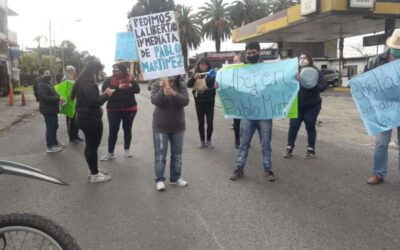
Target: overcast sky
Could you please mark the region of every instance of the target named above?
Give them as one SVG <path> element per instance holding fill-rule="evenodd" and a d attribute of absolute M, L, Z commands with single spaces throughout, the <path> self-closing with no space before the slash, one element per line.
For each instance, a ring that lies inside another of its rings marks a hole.
<path fill-rule="evenodd" d="M 127 13 L 137 1 L 127 0 L 101 1 L 97 0 L 70 0 L 66 1 L 56 0 L 8 0 L 8 4 L 11 9 L 18 13 L 17 17 L 9 17 L 9 29 L 18 33 L 18 40 L 19 44 L 22 48 L 38 46 L 33 40 L 37 36 L 41 35 L 49 37 L 49 20 L 51 20 L 51 24 L 53 39 L 56 45 L 60 44 L 62 40 L 69 40 L 75 44 L 80 51 L 85 50 L 100 58 L 105 65 L 108 74 L 111 70 L 111 66 L 114 62 L 114 58 L 116 38 L 116 32 L 126 31 L 127 17 Z M 190 52 L 191 54 L 209 51 L 215 51 L 215 46 L 213 41 L 205 41 L 198 50 Z M 175 4 L 182 4 L 191 5 L 193 10 L 197 10 L 199 6 L 201 6 L 207 1 L 199 0 L 193 1 L 175 0 Z M 233 44 L 229 41 L 222 44 L 221 50 L 244 50 L 244 44 Z M 354 54 L 346 41 L 347 48 L 346 54 L 350 56 Z M 353 44 L 361 44 L 361 38 L 349 40 Z M 48 43 L 43 40 L 42 46 L 47 47 Z M 226 2 L 230 3 L 234 0 L 225 0 Z"/>

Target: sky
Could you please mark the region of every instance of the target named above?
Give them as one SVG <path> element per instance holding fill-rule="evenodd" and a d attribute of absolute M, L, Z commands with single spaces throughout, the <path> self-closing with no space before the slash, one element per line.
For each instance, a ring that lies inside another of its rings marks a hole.
<path fill-rule="evenodd" d="M 128 22 L 127 14 L 137 1 L 127 0 L 102 1 L 96 0 L 70 0 L 66 1 L 56 0 L 8 0 L 8 6 L 19 15 L 14 17 L 9 17 L 9 29 L 13 31 L 17 32 L 19 45 L 22 49 L 30 47 L 36 47 L 37 43 L 33 41 L 34 38 L 41 35 L 47 37 L 42 39 L 41 47 L 48 47 L 49 36 L 50 32 L 49 26 L 51 26 L 52 40 L 52 44 L 60 45 L 61 41 L 65 40 L 69 40 L 77 46 L 77 50 L 82 51 L 87 50 L 91 54 L 97 56 L 105 65 L 107 74 L 111 73 L 111 67 L 114 62 L 115 47 L 116 41 L 116 33 L 126 31 L 126 26 Z M 345 39 L 345 56 L 353 56 L 358 54 L 349 46 L 359 46 L 362 42 L 361 38 Z M 215 45 L 213 41 L 204 41 L 200 47 L 195 51 L 191 51 L 189 55 L 209 51 L 215 51 Z M 232 50 L 244 50 L 245 44 L 233 44 L 230 40 L 221 44 L 221 51 Z M 199 0 L 193 1 L 175 0 L 175 4 L 180 4 L 191 5 L 194 12 L 207 1 Z M 229 4 L 234 0 L 224 0 Z"/>

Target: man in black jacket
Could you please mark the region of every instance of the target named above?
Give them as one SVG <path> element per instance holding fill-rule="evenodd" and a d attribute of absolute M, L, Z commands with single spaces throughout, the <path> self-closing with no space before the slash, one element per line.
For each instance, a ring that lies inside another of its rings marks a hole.
<path fill-rule="evenodd" d="M 39 109 L 40 113 L 44 116 L 46 127 L 46 134 L 47 152 L 50 153 L 58 152 L 62 150 L 63 145 L 60 144 L 57 139 L 58 119 L 57 115 L 59 112 L 59 105 L 63 103 L 63 99 L 60 99 L 51 83 L 51 75 L 50 70 L 44 69 L 40 80 L 35 87 L 37 98 L 39 102 Z"/>
<path fill-rule="evenodd" d="M 392 129 L 385 131 L 381 132 L 376 135 L 374 159 L 373 175 L 369 178 L 368 177 L 367 183 L 373 185 L 378 184 L 383 182 L 387 172 L 388 162 L 388 151 L 389 145 L 391 138 L 392 133 Z M 364 71 L 368 71 L 385 64 L 400 59 L 400 29 L 398 29 L 393 32 L 392 36 L 388 38 L 386 43 L 389 48 L 387 51 L 370 59 Z M 400 136 L 400 127 L 397 127 L 397 131 L 398 139 Z M 399 162 L 399 172 L 400 170 L 400 160 Z"/>

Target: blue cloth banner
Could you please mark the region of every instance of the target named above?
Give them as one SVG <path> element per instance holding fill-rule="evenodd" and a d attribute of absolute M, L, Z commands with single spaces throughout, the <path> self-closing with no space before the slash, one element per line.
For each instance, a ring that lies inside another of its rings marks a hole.
<path fill-rule="evenodd" d="M 234 118 L 256 120 L 263 120 L 277 118 L 287 118 L 299 90 L 299 84 L 295 77 L 298 71 L 298 63 L 297 59 L 288 59 L 288 60 L 264 63 L 230 65 L 223 68 L 217 72 L 217 81 L 219 85 L 217 90 L 224 112 L 226 118 Z"/>
<path fill-rule="evenodd" d="M 115 54 L 115 61 L 138 61 L 138 57 L 136 47 L 136 40 L 133 32 L 118 32 L 117 34 L 117 38 Z"/>
<path fill-rule="evenodd" d="M 360 114 L 369 135 L 374 135 L 380 132 L 386 131 L 400 126 L 400 60 L 389 63 L 364 73 L 354 78 L 350 82 L 351 92 L 357 108 Z"/>

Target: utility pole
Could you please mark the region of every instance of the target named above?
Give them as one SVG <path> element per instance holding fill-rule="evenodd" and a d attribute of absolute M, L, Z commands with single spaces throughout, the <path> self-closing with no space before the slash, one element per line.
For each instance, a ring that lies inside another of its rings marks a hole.
<path fill-rule="evenodd" d="M 52 47 L 51 49 L 52 43 L 51 44 L 52 39 L 51 24 L 51 20 L 49 20 L 49 54 L 50 58 L 49 63 L 50 70 L 52 77 L 52 82 L 55 83 L 54 71 L 53 69 L 52 56 L 53 58 L 52 53 Z"/>

